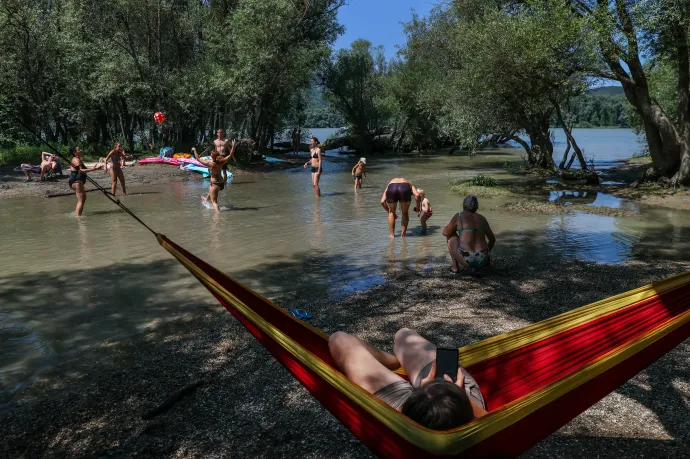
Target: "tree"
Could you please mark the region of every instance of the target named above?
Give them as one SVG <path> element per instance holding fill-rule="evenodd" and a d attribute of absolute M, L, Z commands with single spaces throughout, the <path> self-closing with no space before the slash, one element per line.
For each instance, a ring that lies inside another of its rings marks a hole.
<path fill-rule="evenodd" d="M 342 115 L 351 126 L 357 148 L 365 151 L 371 151 L 373 139 L 376 129 L 384 124 L 387 118 L 385 107 L 381 100 L 383 80 L 387 72 L 387 67 L 382 47 L 373 47 L 371 43 L 365 40 L 357 40 L 351 44 L 351 48 L 338 51 L 333 58 L 325 62 L 319 74 L 320 78 L 325 89 L 325 96 Z"/>
<path fill-rule="evenodd" d="M 690 61 L 688 38 L 690 4 L 684 0 L 578 0 L 569 2 L 575 12 L 589 21 L 596 36 L 601 57 L 601 64 L 590 72 L 593 76 L 619 81 L 641 121 L 653 163 L 653 170 L 649 172 L 648 177 L 662 176 L 671 177 L 674 184 L 690 184 Z M 648 71 L 643 62 L 644 56 L 652 61 L 665 60 L 667 65 L 672 66 L 676 77 L 676 95 L 671 106 L 664 107 L 652 94 Z M 677 112 L 676 119 L 669 114 L 673 109 Z"/>

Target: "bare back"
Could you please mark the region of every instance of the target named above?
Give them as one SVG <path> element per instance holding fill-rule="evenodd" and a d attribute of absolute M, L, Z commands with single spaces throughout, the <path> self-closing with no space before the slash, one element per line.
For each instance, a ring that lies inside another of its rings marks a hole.
<path fill-rule="evenodd" d="M 456 231 L 459 237 L 460 246 L 466 250 L 474 252 L 478 252 L 488 248 L 487 237 L 487 233 L 491 231 L 485 218 L 481 214 L 468 211 L 463 211 L 455 216 L 456 222 Z"/>

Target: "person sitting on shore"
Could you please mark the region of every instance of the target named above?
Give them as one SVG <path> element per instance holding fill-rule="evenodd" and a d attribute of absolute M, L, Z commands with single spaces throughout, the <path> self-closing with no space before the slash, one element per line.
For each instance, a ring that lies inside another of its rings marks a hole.
<path fill-rule="evenodd" d="M 378 349 L 358 338 L 343 332 L 335 332 L 329 339 L 329 349 L 336 365 L 346 377 L 406 416 L 425 427 L 436 430 L 448 430 L 456 428 L 486 414 L 486 404 L 478 384 L 466 370 L 458 364 L 457 379 L 454 384 L 449 375 L 436 375 L 436 346 L 410 329 L 402 328 L 394 336 L 394 354 L 390 354 Z M 409 382 L 393 371 L 402 366 L 409 378 Z"/>
<path fill-rule="evenodd" d="M 366 158 L 360 158 L 357 164 L 353 167 L 352 172 L 352 176 L 354 176 L 355 181 L 354 185 L 354 189 L 362 188 L 362 177 L 366 178 L 366 172 L 365 168 L 366 164 Z"/>
<path fill-rule="evenodd" d="M 429 201 L 426 196 L 424 189 L 418 189 L 419 196 L 421 200 L 421 204 L 416 208 L 418 213 L 418 217 L 420 217 L 420 221 L 422 226 L 422 234 L 426 234 L 427 230 L 426 222 L 433 214 L 431 206 Z"/>
<path fill-rule="evenodd" d="M 40 180 L 44 182 L 46 174 L 55 173 L 58 169 L 58 159 L 56 155 L 52 153 L 46 152 L 41 153 L 42 160 L 40 166 Z"/>
<path fill-rule="evenodd" d="M 485 217 L 477 213 L 479 205 L 476 196 L 467 196 L 463 202 L 463 211 L 456 214 L 443 230 L 443 235 L 447 237 L 447 242 L 452 263 L 450 270 L 457 274 L 460 264 L 471 272 L 477 272 L 487 269 L 490 265 L 490 252 L 496 244 L 496 238 Z"/>
<path fill-rule="evenodd" d="M 402 214 L 401 229 L 401 237 L 405 237 L 409 221 L 409 209 L 413 194 L 418 200 L 419 194 L 417 188 L 408 180 L 404 178 L 394 178 L 388 184 L 381 198 L 381 205 L 388 214 L 388 223 L 391 238 L 394 238 L 397 203 L 399 202 Z"/>

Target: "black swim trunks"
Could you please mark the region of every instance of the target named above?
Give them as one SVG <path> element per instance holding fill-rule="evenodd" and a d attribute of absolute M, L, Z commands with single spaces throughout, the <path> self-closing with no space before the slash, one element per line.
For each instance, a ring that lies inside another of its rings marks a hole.
<path fill-rule="evenodd" d="M 393 183 L 389 184 L 386 193 L 386 202 L 391 204 L 399 202 L 404 203 L 411 202 L 412 188 L 410 184 L 405 182 L 406 183 Z"/>
<path fill-rule="evenodd" d="M 224 190 L 225 186 L 225 183 L 223 182 L 211 182 L 212 185 L 214 185 L 218 186 L 221 191 Z"/>
<path fill-rule="evenodd" d="M 354 178 L 356 180 L 360 180 L 362 179 L 362 175 L 355 175 Z"/>
<path fill-rule="evenodd" d="M 311 172 L 313 173 L 317 173 L 321 170 L 320 169 L 319 167 L 313 167 L 313 165 L 311 168 Z"/>

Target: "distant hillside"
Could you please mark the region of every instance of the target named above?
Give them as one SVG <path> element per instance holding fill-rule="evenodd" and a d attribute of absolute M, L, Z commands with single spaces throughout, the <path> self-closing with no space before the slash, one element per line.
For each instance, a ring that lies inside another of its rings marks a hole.
<path fill-rule="evenodd" d="M 594 88 L 589 90 L 588 93 L 593 96 L 608 96 L 623 95 L 624 93 L 622 86 L 604 86 L 602 87 Z"/>

